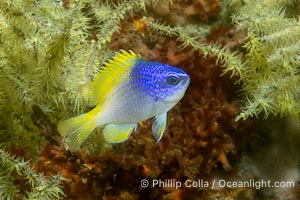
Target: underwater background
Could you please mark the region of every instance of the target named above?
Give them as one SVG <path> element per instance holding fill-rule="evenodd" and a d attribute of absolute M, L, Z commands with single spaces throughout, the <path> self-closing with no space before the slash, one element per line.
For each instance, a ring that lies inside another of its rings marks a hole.
<path fill-rule="evenodd" d="M 148 0 L 123 0 L 119 1 L 91 0 L 0 0 L 0 199 L 292 199 L 300 199 L 299 175 L 300 147 L 300 100 L 300 78 L 299 74 L 300 58 L 300 0 L 294 0 Z M 152 120 L 143 121 L 125 143 L 110 145 L 104 141 L 101 128 L 97 128 L 77 152 L 70 152 L 57 130 L 57 122 L 91 110 L 82 100 L 81 87 L 93 81 L 103 66 L 119 49 L 130 50 L 141 55 L 144 60 L 164 63 L 183 69 L 192 79 L 183 99 L 169 112 L 169 125 L 161 141 L 157 143 L 153 138 L 151 128 Z"/>

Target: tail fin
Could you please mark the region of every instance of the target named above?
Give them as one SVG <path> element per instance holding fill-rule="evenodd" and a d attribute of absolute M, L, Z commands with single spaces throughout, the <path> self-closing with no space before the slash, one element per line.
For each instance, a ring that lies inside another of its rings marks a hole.
<path fill-rule="evenodd" d="M 79 149 L 81 145 L 86 139 L 93 130 L 95 129 L 96 125 L 94 118 L 88 113 L 81 115 L 58 123 L 57 128 L 60 133 L 64 138 L 70 149 L 75 151 Z"/>

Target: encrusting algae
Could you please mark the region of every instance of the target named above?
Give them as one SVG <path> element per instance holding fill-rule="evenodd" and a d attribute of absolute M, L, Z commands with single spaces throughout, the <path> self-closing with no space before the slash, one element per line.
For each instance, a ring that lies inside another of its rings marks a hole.
<path fill-rule="evenodd" d="M 152 131 L 157 142 L 161 139 L 167 126 L 167 111 L 171 109 L 183 96 L 190 82 L 189 76 L 181 69 L 157 62 L 146 62 L 138 55 L 132 52 L 121 51 L 121 53 L 116 53 L 115 57 L 107 63 L 95 80 L 89 84 L 83 87 L 83 98 L 88 105 L 94 107 L 90 112 L 81 115 L 59 123 L 58 129 L 62 136 L 65 137 L 67 143 L 71 150 L 77 150 L 84 141 L 97 126 L 105 125 L 103 132 L 105 140 L 110 143 L 119 143 L 125 141 L 133 131 L 137 129 L 137 123 L 155 116 L 155 120 L 152 126 Z"/>

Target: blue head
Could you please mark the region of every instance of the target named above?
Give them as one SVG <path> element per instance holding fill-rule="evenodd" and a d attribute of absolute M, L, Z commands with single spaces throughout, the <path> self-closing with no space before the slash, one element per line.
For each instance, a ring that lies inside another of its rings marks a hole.
<path fill-rule="evenodd" d="M 137 82 L 142 83 L 139 88 L 147 92 L 147 94 L 151 96 L 155 106 L 156 113 L 161 112 L 165 112 L 171 108 L 183 97 L 186 90 L 190 82 L 190 78 L 182 69 L 170 66 L 166 64 L 155 62 L 150 62 L 138 61 L 132 72 L 131 77 Z"/>

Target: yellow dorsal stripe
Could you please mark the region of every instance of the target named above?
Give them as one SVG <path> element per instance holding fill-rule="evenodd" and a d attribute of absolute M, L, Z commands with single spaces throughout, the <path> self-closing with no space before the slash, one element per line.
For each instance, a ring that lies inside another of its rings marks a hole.
<path fill-rule="evenodd" d="M 103 104 L 105 96 L 111 92 L 122 80 L 121 76 L 135 64 L 142 56 L 138 55 L 131 51 L 127 52 L 122 50 L 115 54 L 114 58 L 108 61 L 102 69 L 96 78 L 92 83 L 86 85 L 83 89 L 83 98 L 87 101 L 90 106 L 101 105 Z"/>

